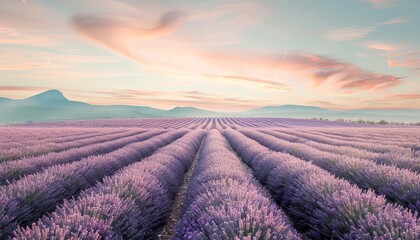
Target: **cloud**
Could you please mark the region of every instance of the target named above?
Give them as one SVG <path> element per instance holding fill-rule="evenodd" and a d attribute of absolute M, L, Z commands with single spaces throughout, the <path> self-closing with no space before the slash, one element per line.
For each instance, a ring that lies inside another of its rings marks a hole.
<path fill-rule="evenodd" d="M 384 51 L 386 52 L 399 50 L 401 47 L 396 45 L 380 42 L 373 41 L 369 41 L 362 44 L 361 45 L 366 48 L 377 50 Z"/>
<path fill-rule="evenodd" d="M 346 41 L 361 38 L 365 36 L 374 30 L 374 27 L 365 27 L 349 26 L 351 27 L 340 28 L 327 31 L 326 36 L 327 39 L 334 41 Z"/>
<path fill-rule="evenodd" d="M 120 103 L 134 105 L 143 105 L 166 108 L 171 108 L 175 106 L 196 107 L 215 110 L 226 111 L 232 111 L 245 110 L 259 106 L 253 101 L 216 94 L 208 93 L 200 91 L 194 91 L 172 92 L 149 90 L 116 89 L 115 89 L 113 90 L 85 92 L 79 92 L 79 96 L 91 103 L 96 104 L 103 104 L 102 100 L 108 103 L 110 99 L 114 99 Z M 259 104 L 264 104 L 266 103 L 259 102 Z"/>
<path fill-rule="evenodd" d="M 5 71 L 25 70 L 32 69 L 46 68 L 50 68 L 50 66 L 46 60 L 42 60 L 39 56 L 34 56 L 33 54 L 29 54 L 23 51 L 6 51 L 0 50 L 0 53 L 2 57 L 0 59 L 0 70 Z"/>
<path fill-rule="evenodd" d="M 400 24 L 408 22 L 409 20 L 406 18 L 398 17 L 400 18 L 395 18 L 381 23 L 381 25 L 387 25 Z"/>
<path fill-rule="evenodd" d="M 376 8 L 386 8 L 392 6 L 393 6 L 394 2 L 393 0 L 364 0 L 366 1 L 373 5 L 375 9 Z"/>
<path fill-rule="evenodd" d="M 414 68 L 418 70 L 420 70 L 420 59 L 412 59 L 410 60 L 405 60 L 401 61 L 393 60 L 389 60 L 387 61 L 388 65 L 390 68 L 399 67 Z"/>
<path fill-rule="evenodd" d="M 100 64 L 116 62 L 118 59 L 102 56 L 94 56 L 75 54 L 71 54 L 66 52 L 54 51 L 55 52 L 38 50 L 26 51 L 15 46 L 8 49 L 0 49 L 0 55 L 2 56 L 0 59 L 0 70 L 6 71 L 13 71 L 20 70 L 20 74 L 24 70 L 42 69 L 57 70 L 57 73 L 64 73 L 63 69 L 67 69 L 80 64 Z M 30 78 L 33 79 L 35 75 Z"/>
<path fill-rule="evenodd" d="M 370 72 L 362 69 L 352 64 L 343 62 L 323 56 L 304 52 L 291 52 L 285 57 L 245 55 L 223 54 L 208 56 L 213 59 L 213 64 L 218 64 L 224 66 L 229 63 L 234 67 L 244 69 L 252 68 L 255 69 L 278 69 L 292 73 L 296 75 L 308 78 L 317 86 L 329 82 L 340 89 L 360 89 L 360 90 L 388 88 L 402 83 L 399 78 L 393 76 Z"/>
<path fill-rule="evenodd" d="M 248 82 L 253 83 L 259 85 L 264 88 L 265 88 L 288 91 L 292 91 L 291 87 L 285 84 L 273 81 L 265 80 L 259 78 L 255 78 L 239 76 L 218 75 L 205 75 L 209 77 L 220 80 L 238 82 Z"/>
<path fill-rule="evenodd" d="M 397 94 L 395 95 L 388 96 L 391 98 L 396 99 L 405 99 L 409 100 L 414 99 L 420 99 L 420 94 Z"/>
<path fill-rule="evenodd" d="M 185 20 L 186 14 L 182 12 L 167 12 L 153 23 L 149 23 L 128 17 L 122 17 L 118 16 L 108 17 L 88 15 L 75 15 L 71 20 L 75 28 L 79 33 L 93 42 L 119 53 L 139 63 L 144 67 L 149 70 L 170 76 L 188 76 L 192 78 L 202 78 L 210 81 L 219 80 L 239 83 L 246 83 L 246 86 L 287 91 L 294 90 L 285 82 L 289 76 L 312 80 L 315 87 L 327 82 L 338 89 L 358 89 L 363 90 L 388 88 L 399 84 L 400 80 L 396 77 L 369 72 L 354 65 L 316 54 L 297 51 L 278 56 L 271 56 L 255 53 L 251 54 L 247 53 L 207 50 L 200 48 L 194 48 L 186 36 L 177 36 L 177 31 Z M 385 47 L 376 43 L 366 43 L 367 46 L 385 49 Z M 353 38 L 355 34 L 342 35 L 340 39 Z M 363 34 L 369 31 L 365 29 Z"/>
<path fill-rule="evenodd" d="M 420 94 L 416 93 L 402 93 L 400 94 L 389 94 L 378 97 L 366 98 L 357 100 L 365 107 L 370 108 L 382 108 L 386 109 L 405 108 L 419 109 L 420 99 Z"/>
<path fill-rule="evenodd" d="M 330 101 L 320 100 L 311 100 L 306 102 L 306 103 L 311 105 L 315 105 L 315 106 L 338 110 L 339 109 L 343 109 L 343 106 Z"/>
<path fill-rule="evenodd" d="M 9 92 L 26 91 L 43 91 L 48 89 L 43 87 L 25 86 L 0 86 L 0 91 L 4 92 L 11 91 Z"/>
<path fill-rule="evenodd" d="M 119 18 L 112 18 L 90 15 L 76 15 L 71 18 L 71 23 L 78 32 L 92 41 L 99 43 L 121 54 L 140 62 L 143 62 L 143 60 L 132 54 L 128 48 L 127 49 L 128 44 L 136 40 L 145 39 L 156 37 L 169 33 L 177 29 L 185 15 L 185 13 L 174 11 L 172 12 L 168 12 L 162 15 L 158 21 L 154 25 L 154 26 L 142 28 L 135 26 L 139 24 L 135 19 Z"/>
<path fill-rule="evenodd" d="M 24 33 L 14 28 L 10 28 L 0 27 L 0 44 L 18 45 L 35 46 L 47 47 L 58 46 L 60 41 L 56 36 L 51 35 L 45 36 L 28 31 Z"/>
<path fill-rule="evenodd" d="M 178 41 L 162 40 L 162 44 L 156 44 L 159 40 L 159 38 L 176 31 L 187 15 L 182 12 L 167 12 L 161 16 L 159 20 L 151 28 L 142 28 L 134 27 L 140 24 L 134 19 L 117 17 L 109 18 L 95 16 L 77 15 L 72 18 L 71 21 L 77 31 L 85 37 L 96 43 L 106 47 L 127 57 L 136 61 L 154 71 L 161 72 L 169 71 L 182 72 L 185 74 L 191 74 L 198 69 L 198 75 L 206 76 L 215 79 L 224 78 L 228 80 L 233 80 L 252 83 L 259 85 L 265 88 L 269 88 L 285 90 L 291 90 L 284 84 L 273 81 L 259 79 L 251 76 L 225 76 L 231 72 L 222 70 L 215 74 L 213 70 L 206 70 L 209 68 L 201 62 L 209 60 L 201 57 L 200 58 L 201 50 L 195 50 L 183 45 L 188 45 Z M 144 42 L 150 38 L 154 38 L 155 42 Z M 135 52 L 140 52 L 140 54 L 135 54 Z"/>

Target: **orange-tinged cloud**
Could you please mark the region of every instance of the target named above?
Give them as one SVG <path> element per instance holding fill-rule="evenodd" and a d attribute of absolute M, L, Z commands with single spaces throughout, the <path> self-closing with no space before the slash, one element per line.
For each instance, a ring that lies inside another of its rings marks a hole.
<path fill-rule="evenodd" d="M 363 27 L 352 26 L 348 27 L 336 29 L 335 29 L 327 31 L 326 36 L 327 39 L 335 41 L 346 41 L 361 38 L 367 35 L 374 30 L 374 27 Z"/>
<path fill-rule="evenodd" d="M 398 17 L 400 18 L 395 18 L 384 22 L 380 24 L 383 25 L 387 25 L 400 24 L 408 22 L 409 20 L 406 18 Z"/>
<path fill-rule="evenodd" d="M 180 25 L 185 19 L 185 14 L 181 12 L 169 12 L 162 15 L 157 22 L 148 27 L 144 27 L 145 23 L 128 17 L 104 17 L 88 15 L 79 15 L 72 18 L 72 23 L 78 32 L 92 41 L 136 61 L 152 71 L 199 78 L 223 80 L 246 84 L 250 86 L 288 91 L 294 90 L 285 82 L 284 75 L 278 74 L 277 71 L 302 78 L 310 79 L 316 87 L 327 82 L 338 89 L 378 89 L 391 87 L 399 84 L 400 80 L 396 77 L 369 72 L 354 65 L 311 53 L 299 52 L 292 52 L 282 56 L 271 56 L 255 54 L 246 54 L 235 52 L 217 52 L 191 47 L 191 43 L 184 37 L 180 37 L 175 34 Z M 172 32 L 176 36 L 169 37 Z"/>
<path fill-rule="evenodd" d="M 365 0 L 370 3 L 376 8 L 384 8 L 389 7 L 393 5 L 393 0 Z"/>
<path fill-rule="evenodd" d="M 8 91 L 12 92 L 21 91 L 43 91 L 48 89 L 43 87 L 23 86 L 0 86 L 0 91 Z"/>
<path fill-rule="evenodd" d="M 400 79 L 393 76 L 379 74 L 370 72 L 362 69 L 354 65 L 326 57 L 309 53 L 301 52 L 288 53 L 287 58 L 249 55 L 241 55 L 223 54 L 208 56 L 214 60 L 214 64 L 226 65 L 231 64 L 236 68 L 246 69 L 250 68 L 263 69 L 279 69 L 310 78 L 316 87 L 326 82 L 330 82 L 339 88 L 344 89 L 352 88 L 357 89 L 379 89 L 391 87 L 400 84 Z"/>
<path fill-rule="evenodd" d="M 140 58 L 132 54 L 131 49 L 127 49 L 127 45 L 132 42 L 137 40 L 151 38 L 166 34 L 175 30 L 179 25 L 184 16 L 184 13 L 175 11 L 166 13 L 162 16 L 154 26 L 147 28 L 141 28 L 135 25 L 137 22 L 131 22 L 126 19 L 120 18 L 110 18 L 88 15 L 77 15 L 72 18 L 71 21 L 77 31 L 86 37 L 111 49 L 137 61 L 144 62 Z"/>
<path fill-rule="evenodd" d="M 401 48 L 402 47 L 395 45 L 381 42 L 377 42 L 371 41 L 370 42 L 366 42 L 362 44 L 363 47 L 376 50 L 384 51 L 386 52 L 395 51 Z"/>
<path fill-rule="evenodd" d="M 107 102 L 111 99 L 118 100 L 121 104 L 138 105 L 143 105 L 167 108 L 171 108 L 175 106 L 191 106 L 221 111 L 237 111 L 246 110 L 260 106 L 253 101 L 238 98 L 198 91 L 174 92 L 140 90 L 123 89 L 92 92 L 87 92 L 89 95 L 84 96 L 82 91 L 82 96 L 89 99 L 89 103 L 98 104 L 104 104 L 103 101 Z M 258 104 L 269 104 L 265 102 L 261 102 Z"/>
<path fill-rule="evenodd" d="M 388 60 L 387 62 L 389 67 L 392 68 L 398 67 L 413 68 L 417 70 L 420 70 L 420 59 L 410 59 L 401 61 L 393 60 Z"/>
<path fill-rule="evenodd" d="M 397 99 L 409 99 L 407 100 L 416 99 L 420 99 L 420 94 L 394 94 L 396 95 L 391 95 L 390 98 Z"/>
<path fill-rule="evenodd" d="M 252 83 L 259 85 L 263 88 L 274 89 L 288 91 L 292 91 L 291 87 L 285 84 L 283 84 L 278 82 L 265 80 L 263 79 L 247 77 L 239 76 L 218 75 L 205 75 L 211 78 L 227 81 L 239 82 Z"/>

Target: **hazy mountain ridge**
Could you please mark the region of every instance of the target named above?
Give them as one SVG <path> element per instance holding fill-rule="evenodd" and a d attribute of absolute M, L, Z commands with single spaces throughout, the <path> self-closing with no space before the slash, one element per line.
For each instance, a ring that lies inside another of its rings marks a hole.
<path fill-rule="evenodd" d="M 193 107 L 178 107 L 168 110 L 164 110 L 146 106 L 138 106 L 116 105 L 107 106 L 93 105 L 82 102 L 68 100 L 59 90 L 50 90 L 24 99 L 17 100 L 0 97 L 0 123 L 19 123 L 31 121 L 50 121 L 84 119 L 113 118 L 131 118 L 186 117 L 268 117 L 310 118 L 347 119 L 357 120 L 359 119 L 379 121 L 383 119 L 389 121 L 419 122 L 420 116 L 420 109 L 404 109 L 386 110 L 374 109 L 344 110 L 336 111 L 314 106 L 291 105 L 267 106 L 242 112 L 232 113 L 215 112 Z"/>

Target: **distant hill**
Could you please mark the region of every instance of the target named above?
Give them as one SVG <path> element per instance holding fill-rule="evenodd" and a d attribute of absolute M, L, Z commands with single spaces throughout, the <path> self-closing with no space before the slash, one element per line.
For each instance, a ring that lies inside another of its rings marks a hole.
<path fill-rule="evenodd" d="M 222 116 L 225 114 L 221 113 L 215 112 L 193 107 L 176 107 L 172 109 L 165 112 L 165 116 L 166 115 L 173 117 L 186 117 L 184 116 L 193 117 L 204 117 L 202 116 L 211 117 Z"/>
<path fill-rule="evenodd" d="M 244 114 L 250 115 L 261 114 L 270 114 L 291 113 L 328 113 L 333 112 L 330 110 L 313 106 L 292 105 L 281 105 L 279 106 L 267 106 L 260 108 L 250 110 L 245 112 Z"/>
<path fill-rule="evenodd" d="M 81 102 L 73 101 L 66 98 L 63 93 L 57 90 L 50 90 L 25 99 L 18 100 L 5 98 L 0 98 L 0 123 L 21 123 L 33 121 L 33 122 L 52 121 L 66 120 L 87 119 L 116 118 L 148 118 L 171 117 L 184 117 L 215 116 L 217 113 L 197 108 L 189 107 L 179 107 L 169 110 L 163 110 L 145 106 L 137 106 L 115 105 L 109 106 L 93 105 Z"/>
<path fill-rule="evenodd" d="M 288 105 L 281 105 L 279 106 L 268 106 L 256 109 L 254 109 L 240 113 L 240 116 L 270 117 L 302 118 L 321 118 L 333 120 L 342 119 L 346 119 L 357 120 L 361 119 L 365 120 L 376 121 L 384 120 L 398 122 L 420 122 L 420 109 L 394 109 L 390 110 L 384 109 L 371 109 L 349 110 L 331 110 L 314 106 Z"/>
<path fill-rule="evenodd" d="M 351 110 L 336 111 L 314 106 L 290 105 L 268 106 L 263 107 L 242 112 L 232 113 L 215 112 L 193 107 L 178 107 L 168 110 L 158 109 L 146 106 L 135 106 L 117 105 L 105 106 L 95 105 L 69 100 L 58 90 L 50 90 L 25 99 L 10 99 L 0 97 L 0 123 L 15 123 L 51 121 L 85 119 L 118 118 L 157 118 L 180 117 L 270 117 L 297 118 L 327 118 L 332 120 L 339 119 L 349 119 L 356 120 L 361 119 L 378 121 L 383 119 L 389 121 L 393 121 L 416 122 L 420 121 L 420 109 L 407 109 L 385 110 L 373 109 Z"/>

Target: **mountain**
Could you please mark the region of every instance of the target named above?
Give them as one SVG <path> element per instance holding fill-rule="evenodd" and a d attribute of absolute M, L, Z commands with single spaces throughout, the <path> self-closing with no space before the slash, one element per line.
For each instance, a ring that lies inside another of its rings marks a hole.
<path fill-rule="evenodd" d="M 7 98 L 2 97 L 0 97 L 0 103 L 2 103 L 12 100 Z"/>
<path fill-rule="evenodd" d="M 250 110 L 245 112 L 246 115 L 263 115 L 271 114 L 292 113 L 329 113 L 332 111 L 330 110 L 313 106 L 291 105 L 282 105 L 278 106 L 267 106 L 260 108 Z"/>
<path fill-rule="evenodd" d="M 68 103 L 69 101 L 68 99 L 64 97 L 63 93 L 58 90 L 49 90 L 33 96 L 25 99 L 25 101 L 31 102 L 42 103 L 51 103 L 55 102 L 62 103 Z"/>
<path fill-rule="evenodd" d="M 186 117 L 184 116 L 193 117 L 213 117 L 222 116 L 225 114 L 221 113 L 215 112 L 201 109 L 193 107 L 176 107 L 172 109 L 167 111 L 166 114 L 167 115 L 175 117 Z"/>
<path fill-rule="evenodd" d="M 78 108 L 91 106 L 89 104 L 81 102 L 73 101 L 68 100 L 63 94 L 63 93 L 58 90 L 49 90 L 33 96 L 32 96 L 22 100 L 14 100 L 15 106 L 37 107 L 48 108 Z"/>
<path fill-rule="evenodd" d="M 420 109 L 397 109 L 393 110 L 371 109 L 347 110 L 331 110 L 314 106 L 290 105 L 268 106 L 237 113 L 225 113 L 210 111 L 193 107 L 176 107 L 169 110 L 165 110 L 144 106 L 135 106 L 119 105 L 103 106 L 95 105 L 69 100 L 58 90 L 51 90 L 23 99 L 10 99 L 0 97 L 0 123 L 22 123 L 32 121 L 36 122 L 47 121 L 86 119 L 117 118 L 157 118 L 180 117 L 272 117 L 295 118 L 325 118 L 333 120 L 338 119 L 345 119 L 358 120 L 358 119 L 379 121 L 384 120 L 391 121 L 418 122 L 420 118 Z"/>
<path fill-rule="evenodd" d="M 59 90 L 50 90 L 24 99 L 14 99 L 0 98 L 0 123 L 20 123 L 29 122 L 54 121 L 65 120 L 88 119 L 113 118 L 147 118 L 170 117 L 185 117 L 216 116 L 218 113 L 191 107 L 177 107 L 170 110 L 163 110 L 145 106 L 137 106 L 115 105 L 107 106 L 91 105 L 86 103 L 68 100 Z"/>

